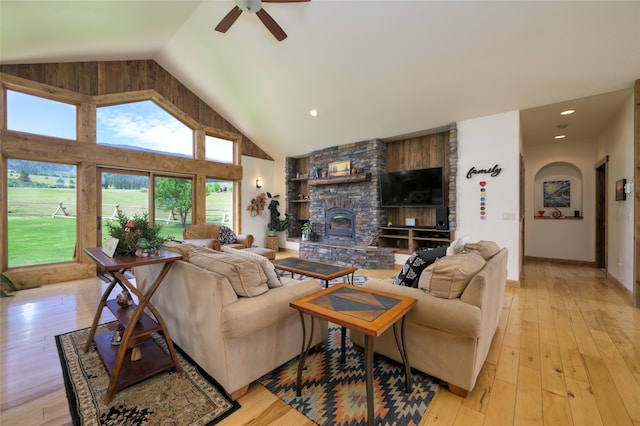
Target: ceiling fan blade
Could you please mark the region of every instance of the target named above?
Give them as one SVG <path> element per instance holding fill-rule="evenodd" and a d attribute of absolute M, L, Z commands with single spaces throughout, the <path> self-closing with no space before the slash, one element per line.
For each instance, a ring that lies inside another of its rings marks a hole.
<path fill-rule="evenodd" d="M 308 2 L 312 0 L 262 0 L 263 3 L 285 3 L 304 2 Z"/>
<path fill-rule="evenodd" d="M 215 30 L 225 34 L 228 30 L 237 19 L 241 15 L 242 11 L 238 6 L 234 6 L 234 7 L 220 22 L 215 28 Z"/>
<path fill-rule="evenodd" d="M 264 9 L 260 9 L 256 14 L 262 22 L 278 41 L 282 41 L 288 36 L 279 25 L 275 21 Z"/>

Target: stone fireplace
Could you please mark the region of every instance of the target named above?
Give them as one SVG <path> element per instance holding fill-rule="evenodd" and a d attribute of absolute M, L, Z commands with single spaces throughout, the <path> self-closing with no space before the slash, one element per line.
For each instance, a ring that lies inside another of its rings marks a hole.
<path fill-rule="evenodd" d="M 380 205 L 378 193 L 378 176 L 386 167 L 386 144 L 378 139 L 311 152 L 309 160 L 309 171 L 317 167 L 321 172 L 327 170 L 329 163 L 348 160 L 357 173 L 346 177 L 334 179 L 329 178 L 310 181 L 309 188 L 309 215 L 313 230 L 311 241 L 301 242 L 299 249 L 300 257 L 370 269 L 394 268 L 394 257 L 392 249 L 369 246 L 380 227 L 384 224 L 384 212 Z"/>

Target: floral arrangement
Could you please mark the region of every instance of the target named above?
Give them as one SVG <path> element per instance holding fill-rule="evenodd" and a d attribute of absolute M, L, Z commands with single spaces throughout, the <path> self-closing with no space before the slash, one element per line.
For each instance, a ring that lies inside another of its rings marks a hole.
<path fill-rule="evenodd" d="M 248 211 L 251 211 L 251 215 L 255 217 L 264 211 L 266 203 L 266 194 L 262 193 L 251 200 L 250 204 L 247 208 Z"/>
<path fill-rule="evenodd" d="M 130 219 L 123 213 L 119 211 L 116 220 L 109 221 L 107 224 L 110 236 L 119 240 L 115 253 L 124 255 L 135 254 L 137 250 L 157 250 L 169 239 L 173 239 L 160 236 L 162 225 L 151 224 L 148 217 L 148 213 L 135 214 Z"/>

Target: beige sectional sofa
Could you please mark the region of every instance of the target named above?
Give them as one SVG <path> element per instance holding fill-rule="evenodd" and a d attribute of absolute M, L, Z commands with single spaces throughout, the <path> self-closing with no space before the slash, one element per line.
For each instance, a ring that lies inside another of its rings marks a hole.
<path fill-rule="evenodd" d="M 168 249 L 182 253 L 186 260 L 176 262 L 151 300 L 165 321 L 172 340 L 221 385 L 234 400 L 247 392 L 250 383 L 282 364 L 299 355 L 302 345 L 302 329 L 299 313 L 289 306 L 289 302 L 322 289 L 317 280 L 296 280 L 283 278 L 280 285 L 270 262 L 262 256 L 247 254 L 242 250 L 221 253 L 210 249 L 183 244 L 168 243 Z M 137 287 L 145 293 L 161 269 L 160 264 L 134 268 Z M 313 345 L 324 342 L 327 335 L 327 321 L 315 319 Z M 306 317 L 308 333 L 311 319 Z"/>
<path fill-rule="evenodd" d="M 500 250 L 493 242 L 494 250 L 483 250 L 492 244 L 479 244 L 483 247 L 475 246 L 486 262 L 477 273 L 473 274 L 468 283 L 459 288 L 462 292 L 459 297 L 444 290 L 444 283 L 451 281 L 451 289 L 460 283 L 461 268 L 456 267 L 450 256 L 441 259 L 422 272 L 420 280 L 431 280 L 431 292 L 424 289 L 395 285 L 392 281 L 370 280 L 365 282 L 365 287 L 416 298 L 419 303 L 407 314 L 405 326 L 406 346 L 411 367 L 447 382 L 451 391 L 464 397 L 473 388 L 486 358 L 502 312 L 507 276 L 507 249 Z M 396 346 L 392 328 L 374 340 L 374 351 L 400 362 L 402 361 Z M 364 336 L 360 333 L 351 331 L 351 338 L 355 345 L 364 346 Z"/>

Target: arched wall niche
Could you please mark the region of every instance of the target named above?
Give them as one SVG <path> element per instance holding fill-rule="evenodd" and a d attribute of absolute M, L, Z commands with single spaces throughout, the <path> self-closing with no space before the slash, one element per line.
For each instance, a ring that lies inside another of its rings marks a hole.
<path fill-rule="evenodd" d="M 536 173 L 534 181 L 534 211 L 536 217 L 553 217 L 554 212 L 560 211 L 563 217 L 581 217 L 583 209 L 583 176 L 581 171 L 576 165 L 566 162 L 553 162 L 544 166 Z"/>

